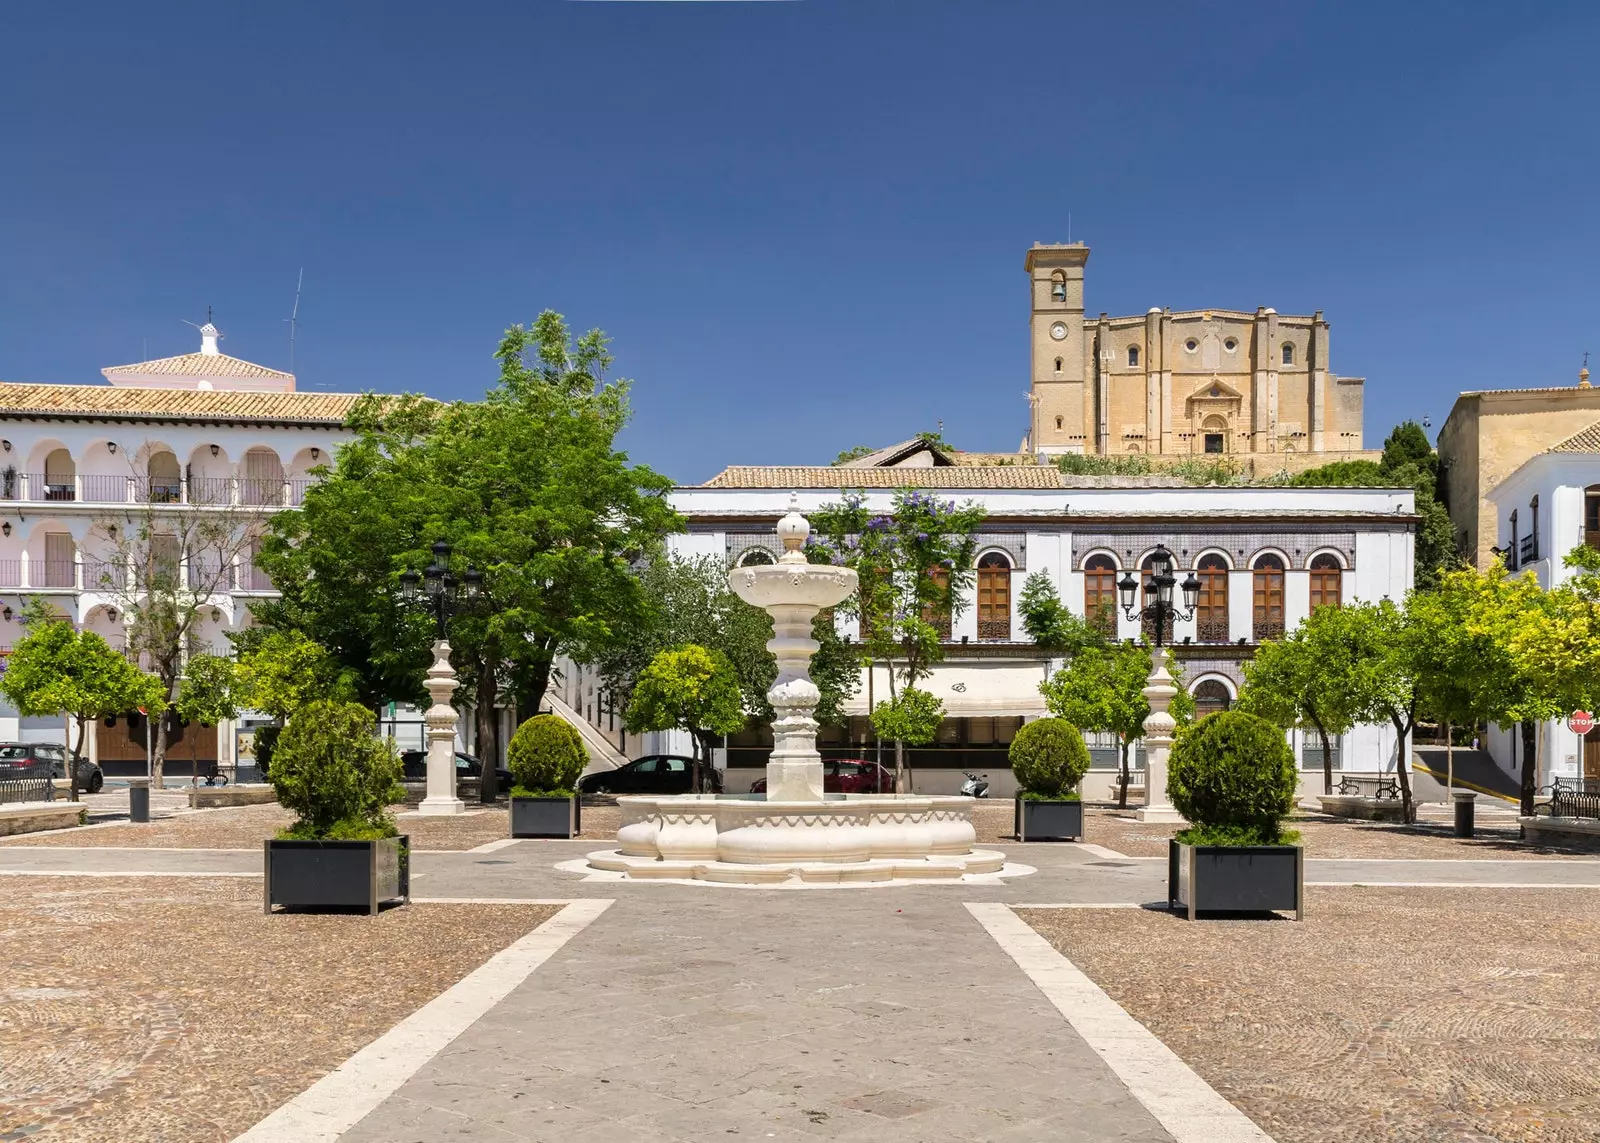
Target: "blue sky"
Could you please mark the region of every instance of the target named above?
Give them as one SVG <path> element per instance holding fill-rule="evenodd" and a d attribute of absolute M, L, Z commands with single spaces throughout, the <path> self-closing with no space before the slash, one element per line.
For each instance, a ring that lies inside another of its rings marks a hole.
<path fill-rule="evenodd" d="M 1210 306 L 1327 313 L 1335 371 L 1367 377 L 1367 444 L 1404 416 L 1442 421 L 1458 389 L 1573 383 L 1584 349 L 1599 351 L 1597 237 L 1600 5 L 1440 3 L 1102 6 L 1047 0 L 796 0 L 766 3 L 598 2 L 49 4 L 35 0 L 0 13 L 0 378 L 97 382 L 101 366 L 190 351 L 209 303 L 234 355 L 284 368 L 296 273 L 306 271 L 296 366 L 303 389 L 421 391 L 442 397 L 475 397 L 491 382 L 498 333 L 548 307 L 612 334 L 620 373 L 635 380 L 631 454 L 685 482 L 705 479 L 726 463 L 823 463 L 847 445 L 888 443 L 942 422 L 958 447 L 1014 449 L 1027 422 L 1026 246 L 1071 237 L 1090 242 L 1089 313 Z"/>

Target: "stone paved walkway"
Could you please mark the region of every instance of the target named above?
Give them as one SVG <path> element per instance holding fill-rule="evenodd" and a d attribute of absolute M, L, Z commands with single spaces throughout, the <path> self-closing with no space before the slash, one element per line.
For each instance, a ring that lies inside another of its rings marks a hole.
<path fill-rule="evenodd" d="M 653 893 L 629 893 L 350 1132 L 341 1143 L 431 1143 L 436 1140 L 559 1140 L 569 1143 L 746 1138 L 762 1140 L 1000 1140 L 1167 1141 L 1171 1139 L 963 909 L 960 892 L 753 892 L 659 888 Z"/>

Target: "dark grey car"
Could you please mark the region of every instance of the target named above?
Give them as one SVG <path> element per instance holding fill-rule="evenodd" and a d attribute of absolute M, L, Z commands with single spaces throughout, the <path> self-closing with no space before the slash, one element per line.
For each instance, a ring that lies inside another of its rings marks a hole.
<path fill-rule="evenodd" d="M 46 743 L 14 743 L 0 743 L 0 780 L 30 778 L 64 778 L 66 774 L 66 760 L 69 755 L 74 759 L 78 789 L 93 793 L 100 791 L 104 784 L 104 776 L 99 766 L 59 745 Z"/>

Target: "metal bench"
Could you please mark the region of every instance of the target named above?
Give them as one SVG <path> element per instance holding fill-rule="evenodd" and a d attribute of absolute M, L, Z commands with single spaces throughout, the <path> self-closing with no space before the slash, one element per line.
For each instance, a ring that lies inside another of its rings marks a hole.
<path fill-rule="evenodd" d="M 1336 792 L 1341 795 L 1393 800 L 1397 801 L 1401 800 L 1401 793 L 1397 778 L 1342 776 L 1337 785 Z"/>

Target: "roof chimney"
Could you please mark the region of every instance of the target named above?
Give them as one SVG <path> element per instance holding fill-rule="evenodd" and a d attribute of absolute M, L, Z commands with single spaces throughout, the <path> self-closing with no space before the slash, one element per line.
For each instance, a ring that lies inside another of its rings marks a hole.
<path fill-rule="evenodd" d="M 203 339 L 200 354 L 212 356 L 220 355 L 218 343 L 222 336 L 216 327 L 209 321 L 199 329 Z"/>

